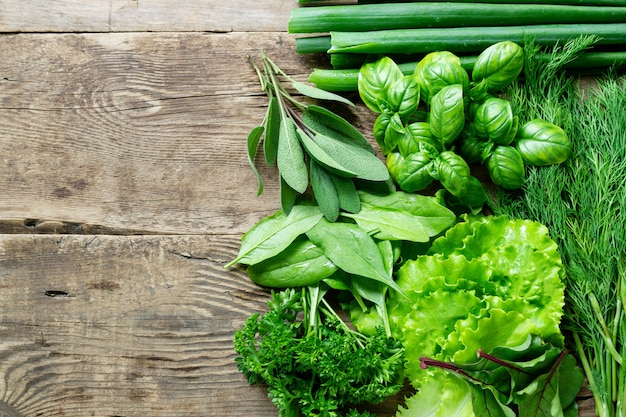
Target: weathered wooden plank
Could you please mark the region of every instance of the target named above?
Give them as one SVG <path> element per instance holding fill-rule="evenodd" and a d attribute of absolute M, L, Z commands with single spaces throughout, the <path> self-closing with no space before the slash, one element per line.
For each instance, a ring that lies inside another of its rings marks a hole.
<path fill-rule="evenodd" d="M 17 3 L 11 0 L 0 0 L 0 32 L 84 32 L 193 31 L 220 32 L 243 31 L 257 32 L 272 31 L 285 31 L 290 12 L 298 3 L 294 0 L 233 0 L 223 1 L 191 0 L 179 1 L 157 0 L 146 1 L 132 0 L 59 0 L 54 2 L 43 0 L 31 0 Z"/>
<path fill-rule="evenodd" d="M 252 312 L 263 312 L 266 307 L 267 293 L 251 283 L 242 271 L 224 269 L 224 263 L 235 255 L 240 240 L 233 236 L 118 236 L 0 235 L 0 352 L 0 399 L 26 416 L 221 416 L 277 416 L 263 386 L 250 387 L 235 366 L 232 334 Z M 391 416 L 394 406 L 376 408 Z"/>
<path fill-rule="evenodd" d="M 84 225 L 88 230 L 96 228 L 128 230 L 143 233 L 242 233 L 260 218 L 278 208 L 277 173 L 261 164 L 266 187 L 262 196 L 257 198 L 257 183 L 247 161 L 245 141 L 249 131 L 263 119 L 268 99 L 261 92 L 257 76 L 247 57 L 257 58 L 262 49 L 296 79 L 305 80 L 314 65 L 325 65 L 312 57 L 296 55 L 293 37 L 282 33 L 166 34 L 123 34 L 39 35 L 5 35 L 0 40 L 0 139 L 0 190 L 0 220 L 28 226 L 48 221 Z M 362 109 L 350 115 L 358 126 L 361 116 L 372 116 Z"/>

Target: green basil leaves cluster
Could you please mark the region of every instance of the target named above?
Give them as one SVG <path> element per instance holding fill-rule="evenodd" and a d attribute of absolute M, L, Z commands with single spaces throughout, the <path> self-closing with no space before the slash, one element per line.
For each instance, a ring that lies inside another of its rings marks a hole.
<path fill-rule="evenodd" d="M 490 46 L 480 54 L 470 73 L 463 67 L 459 58 L 447 50 L 428 53 L 417 65 L 413 74 L 405 75 L 391 58 L 385 57 L 363 65 L 359 71 L 358 84 L 359 95 L 368 108 L 378 114 L 373 129 L 374 137 L 386 158 L 387 167 L 392 178 L 402 190 L 410 192 L 422 191 L 437 180 L 453 199 L 475 209 L 481 208 L 485 201 L 485 194 L 480 182 L 473 176 L 469 164 L 485 165 L 493 184 L 512 191 L 521 187 L 524 182 L 526 165 L 542 166 L 561 163 L 571 154 L 571 145 L 567 135 L 561 128 L 544 120 L 536 119 L 521 124 L 509 101 L 498 95 L 521 75 L 524 62 L 524 50 L 517 44 L 506 40 Z"/>

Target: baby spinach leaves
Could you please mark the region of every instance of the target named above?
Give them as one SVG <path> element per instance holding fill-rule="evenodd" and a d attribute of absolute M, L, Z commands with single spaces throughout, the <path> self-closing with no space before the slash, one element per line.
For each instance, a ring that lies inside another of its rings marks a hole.
<path fill-rule="evenodd" d="M 325 207 L 317 207 L 307 200 L 297 201 L 288 214 L 280 210 L 258 222 L 243 236 L 239 254 L 226 267 L 239 263 L 247 265 L 247 274 L 253 282 L 266 287 L 281 288 L 318 285 L 323 281 L 331 288 L 346 290 L 353 294 L 356 300 L 367 300 L 376 305 L 383 319 L 385 330 L 390 331 L 389 323 L 386 319 L 385 294 L 390 289 L 402 293 L 393 278 L 394 266 L 399 257 L 396 249 L 403 242 L 414 242 L 423 243 L 440 234 L 456 222 L 456 215 L 441 203 L 437 196 L 426 196 L 397 191 L 384 195 L 378 195 L 356 190 L 362 210 L 339 211 L 336 222 L 325 219 Z M 312 179 L 320 174 L 316 162 L 312 159 Z M 341 205 L 353 206 L 356 201 L 340 201 Z M 315 180 L 312 186 L 318 187 Z M 327 191 L 318 189 L 322 193 Z"/>
<path fill-rule="evenodd" d="M 295 99 L 282 84 L 286 80 L 294 90 L 310 99 L 329 100 L 352 106 L 352 102 L 344 97 L 295 80 L 286 75 L 274 62 L 262 53 L 262 70 L 253 64 L 258 75 L 263 91 L 268 95 L 269 103 L 265 117 L 261 125 L 254 128 L 248 136 L 248 158 L 259 184 L 258 195 L 263 192 L 263 182 L 254 159 L 262 141 L 265 162 L 270 166 L 276 165 L 279 172 L 282 210 L 288 214 L 293 207 L 298 195 L 304 195 L 310 190 L 321 211 L 328 221 L 336 221 L 341 209 L 354 212 L 359 210 L 357 187 L 353 181 L 385 182 L 390 179 L 386 166 L 376 155 L 370 143 L 351 123 L 330 110 L 315 104 L 305 104 Z"/>

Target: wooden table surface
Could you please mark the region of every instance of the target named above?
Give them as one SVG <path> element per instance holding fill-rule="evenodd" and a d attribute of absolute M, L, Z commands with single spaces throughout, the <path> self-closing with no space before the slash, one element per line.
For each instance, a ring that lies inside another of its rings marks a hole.
<path fill-rule="evenodd" d="M 249 282 L 243 271 L 223 267 L 237 253 L 241 235 L 259 220 L 279 208 L 276 171 L 262 167 L 266 190 L 258 198 L 256 179 L 247 162 L 245 142 L 248 132 L 262 120 L 267 102 L 247 57 L 257 58 L 262 50 L 289 74 L 304 82 L 313 67 L 327 65 L 323 57 L 297 56 L 294 37 L 286 33 L 286 24 L 296 0 L 58 0 L 0 1 L 0 291 L 0 404 L 8 404 L 24 416 L 171 416 L 277 416 L 263 387 L 250 387 L 235 366 L 232 334 L 252 312 L 265 310 L 267 293 Z M 361 105 L 353 113 L 353 122 L 369 137 L 373 116 Z M 379 416 L 394 416 L 395 404 L 378 407 Z M 581 415 L 594 415 L 588 401 L 582 403 Z"/>

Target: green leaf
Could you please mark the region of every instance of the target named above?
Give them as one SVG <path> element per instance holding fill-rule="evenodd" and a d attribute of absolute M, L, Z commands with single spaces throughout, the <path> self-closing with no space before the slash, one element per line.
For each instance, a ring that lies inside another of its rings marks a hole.
<path fill-rule="evenodd" d="M 339 205 L 341 209 L 349 213 L 357 213 L 360 209 L 360 197 L 353 180 L 345 177 L 336 175 L 329 173 L 339 197 Z"/>
<path fill-rule="evenodd" d="M 381 253 L 375 242 L 366 231 L 356 225 L 342 222 L 331 222 L 321 219 L 313 228 L 306 233 L 310 240 L 323 250 L 324 254 L 336 265 L 347 273 L 358 275 L 380 281 L 398 292 L 399 288 L 387 272 Z"/>
<path fill-rule="evenodd" d="M 355 144 L 373 153 L 375 152 L 372 146 L 362 133 L 351 123 L 344 118 L 333 112 L 323 107 L 314 105 L 308 105 L 302 114 L 303 121 L 309 128 L 317 133 L 332 137 L 345 142 Z"/>
<path fill-rule="evenodd" d="M 358 225 L 378 239 L 395 240 L 404 240 L 416 242 L 426 242 L 454 224 L 456 220 L 455 214 L 447 208 L 439 204 L 435 197 L 403 192 L 395 192 L 385 196 L 377 196 L 372 194 L 361 192 L 361 210 L 356 214 L 343 214 L 347 217 L 354 219 Z"/>
<path fill-rule="evenodd" d="M 276 255 L 286 248 L 299 236 L 308 231 L 320 221 L 322 214 L 316 205 L 293 205 L 289 214 L 285 215 L 281 210 L 261 220 L 243 235 L 238 256 L 225 266 L 229 267 L 239 262 L 250 265 L 258 263 Z"/>
<path fill-rule="evenodd" d="M 299 92 L 304 95 L 314 99 L 334 101 L 340 102 L 346 104 L 350 106 L 355 107 L 354 103 L 348 99 L 342 96 L 319 88 L 311 85 L 296 81 L 292 81 L 292 86 Z"/>
<path fill-rule="evenodd" d="M 463 96 L 463 87 L 459 84 L 455 84 L 444 87 L 435 94 L 432 99 L 430 108 L 429 119 L 431 133 L 441 142 L 444 148 L 451 144 L 457 139 L 465 124 L 465 106 Z"/>
<path fill-rule="evenodd" d="M 403 77 L 391 85 L 387 93 L 388 101 L 393 110 L 399 114 L 402 119 L 406 121 L 417 109 L 420 98 L 420 87 L 415 78 L 411 75 Z"/>
<path fill-rule="evenodd" d="M 382 110 L 379 104 L 381 100 L 387 101 L 387 90 L 391 84 L 404 77 L 404 75 L 396 63 L 390 57 L 384 57 L 376 61 L 362 65 L 359 71 L 357 84 L 360 97 L 366 106 L 371 110 L 380 114 Z"/>
<path fill-rule="evenodd" d="M 281 123 L 277 155 L 277 164 L 281 176 L 289 186 L 299 193 L 304 193 L 308 187 L 309 181 L 307 169 L 304 156 L 304 152 L 298 139 L 294 121 L 289 118 L 284 118 Z"/>
<path fill-rule="evenodd" d="M 280 179 L 280 195 L 281 207 L 284 214 L 287 215 L 291 212 L 291 210 L 295 203 L 297 198 L 297 192 L 286 183 L 282 177 Z"/>
<path fill-rule="evenodd" d="M 310 137 L 306 132 L 298 128 L 297 130 L 298 136 L 305 150 L 310 157 L 322 165 L 336 174 L 351 178 L 357 176 L 357 173 L 341 165 L 341 163 L 336 160 L 334 155 L 327 153 L 325 149 L 321 148 L 318 143 L 318 139 L 320 135 L 316 135 L 315 140 Z"/>
<path fill-rule="evenodd" d="M 436 180 L 437 178 L 448 192 L 457 197 L 460 197 L 464 195 L 469 186 L 471 177 L 470 168 L 463 158 L 454 152 L 450 151 L 443 151 L 436 160 L 436 169 L 437 173 Z"/>
<path fill-rule="evenodd" d="M 263 190 L 263 182 L 259 172 L 254 162 L 254 160 L 258 147 L 259 143 L 264 131 L 264 126 L 257 126 L 250 132 L 247 138 L 247 150 L 248 160 L 253 171 L 256 176 L 258 183 L 258 189 L 257 196 L 262 194 Z"/>
<path fill-rule="evenodd" d="M 365 180 L 374 181 L 386 181 L 389 177 L 389 173 L 385 165 L 376 155 L 371 153 L 359 146 L 340 141 L 325 135 L 318 134 L 315 138 L 318 146 L 322 149 L 343 167 L 347 170 L 355 173 L 355 177 Z"/>
<path fill-rule="evenodd" d="M 266 260 L 248 267 L 245 271 L 252 281 L 262 286 L 276 288 L 285 288 L 312 285 L 332 275 L 338 269 L 323 253 L 320 249 L 304 236 L 301 236 L 279 254 Z"/>
<path fill-rule="evenodd" d="M 279 140 L 280 122 L 280 110 L 277 98 L 275 97 L 270 97 L 265 125 L 266 131 L 264 141 L 264 156 L 268 165 L 273 166 L 276 164 L 277 152 Z"/>
<path fill-rule="evenodd" d="M 336 221 L 339 215 L 340 208 L 339 203 L 339 196 L 332 180 L 328 172 L 319 164 L 314 159 L 310 159 L 310 169 L 311 183 L 313 195 L 321 211 L 326 219 L 331 222 Z"/>

